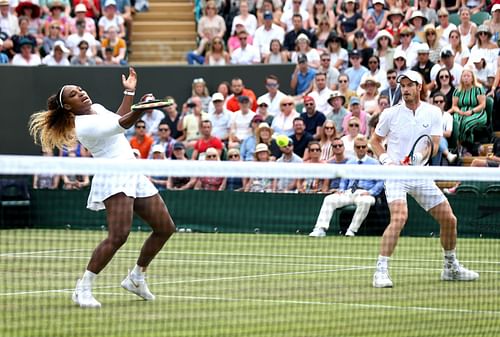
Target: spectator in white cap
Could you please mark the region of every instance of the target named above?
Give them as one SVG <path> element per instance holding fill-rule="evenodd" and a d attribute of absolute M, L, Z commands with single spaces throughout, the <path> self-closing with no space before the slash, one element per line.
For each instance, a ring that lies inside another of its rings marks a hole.
<path fill-rule="evenodd" d="M 379 61 L 380 69 L 387 71 L 393 68 L 393 64 L 394 50 L 392 47 L 393 40 L 393 36 L 386 30 L 380 30 L 375 38 L 376 45 L 375 50 L 373 54 L 379 57 Z"/>
<path fill-rule="evenodd" d="M 257 28 L 254 37 L 254 44 L 259 50 L 261 56 L 265 56 L 270 52 L 269 48 L 271 40 L 278 39 L 283 44 L 285 32 L 283 28 L 277 24 L 273 23 L 273 12 L 269 11 L 265 11 L 263 14 L 264 24 Z"/>
<path fill-rule="evenodd" d="M 79 2 L 74 8 L 75 17 L 70 19 L 69 23 L 70 27 L 70 33 L 73 34 L 77 33 L 77 21 L 82 20 L 84 21 L 84 32 L 91 34 L 95 39 L 96 35 L 96 28 L 95 21 L 90 17 L 86 17 L 87 9 L 85 4 Z"/>
<path fill-rule="evenodd" d="M 495 77 L 495 71 L 492 64 L 488 64 L 486 60 L 484 55 L 479 53 L 473 53 L 469 61 L 474 67 L 476 71 L 476 77 L 479 83 L 482 84 L 487 93 L 491 90 Z"/>
<path fill-rule="evenodd" d="M 492 41 L 498 44 L 498 42 L 500 39 L 500 3 L 497 3 L 492 6 L 491 11 L 491 17 L 490 19 L 485 21 L 483 24 L 490 28 L 489 29 L 492 34 Z"/>
<path fill-rule="evenodd" d="M 308 64 L 311 68 L 315 69 L 319 68 L 320 64 L 320 57 L 318 52 L 316 48 L 311 47 L 311 42 L 309 38 L 306 34 L 301 34 L 297 37 L 296 42 L 295 50 L 292 54 L 291 61 L 293 63 L 298 63 L 298 55 L 306 55 Z"/>
<path fill-rule="evenodd" d="M 223 142 L 227 145 L 230 131 L 232 114 L 223 106 L 225 101 L 224 97 L 221 93 L 217 92 L 212 95 L 212 101 L 214 108 L 214 112 L 209 114 L 209 119 L 212 123 L 212 134 L 217 137 Z"/>
<path fill-rule="evenodd" d="M 436 64 L 429 60 L 429 55 L 430 51 L 429 46 L 425 43 L 421 43 L 417 49 L 417 64 L 410 69 L 413 70 L 421 74 L 424 80 L 424 83 L 427 85 L 431 83 L 431 79 L 430 75 L 432 67 Z"/>
<path fill-rule="evenodd" d="M 43 59 L 41 63 L 50 66 L 69 66 L 70 64 L 68 59 L 69 53 L 69 49 L 65 45 L 63 41 L 56 41 L 52 50 L 49 55 L 46 55 Z"/>
<path fill-rule="evenodd" d="M 99 36 L 102 39 L 107 37 L 107 32 L 110 27 L 115 27 L 119 38 L 125 38 L 125 30 L 124 19 L 117 10 L 116 1 L 114 0 L 105 0 L 103 8 L 103 14 L 98 22 Z"/>
<path fill-rule="evenodd" d="M 264 121 L 270 125 L 271 125 L 273 120 L 274 116 L 269 114 L 269 111 L 270 103 L 266 96 L 260 96 L 257 101 L 257 109 L 256 113 L 262 117 Z"/>
<path fill-rule="evenodd" d="M 387 17 L 389 13 L 384 7 L 385 7 L 385 1 L 383 0 L 373 0 L 372 3 L 373 7 L 368 9 L 367 11 L 368 15 L 369 15 L 375 19 L 376 24 L 379 31 L 384 29 L 387 25 Z"/>
<path fill-rule="evenodd" d="M 407 62 L 407 57 L 406 53 L 400 50 L 396 50 L 394 53 L 393 62 L 393 69 L 395 69 L 396 70 L 398 75 L 404 72 L 408 69 L 409 69 Z"/>
<path fill-rule="evenodd" d="M 481 54 L 486 60 L 487 64 L 491 64 L 496 71 L 498 57 L 500 49 L 498 45 L 491 41 L 492 34 L 488 26 L 483 24 L 478 27 L 476 34 L 476 43 L 471 50 L 471 54 Z"/>

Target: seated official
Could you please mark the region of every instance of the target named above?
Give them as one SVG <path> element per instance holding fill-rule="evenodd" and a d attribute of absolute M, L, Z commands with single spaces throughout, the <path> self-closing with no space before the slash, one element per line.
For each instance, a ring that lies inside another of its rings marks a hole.
<path fill-rule="evenodd" d="M 332 217 L 335 209 L 350 205 L 355 205 L 356 209 L 349 227 L 345 236 L 354 236 L 367 216 L 371 206 L 375 204 L 376 198 L 382 191 L 384 186 L 384 180 L 342 179 L 337 192 L 326 197 L 323 202 L 322 206 L 313 231 L 308 235 L 312 237 L 325 237 Z M 368 156 L 367 155 L 368 146 L 366 136 L 360 135 L 355 138 L 354 145 L 356 157 L 349 160 L 346 164 L 371 165 L 379 165 L 378 161 Z"/>

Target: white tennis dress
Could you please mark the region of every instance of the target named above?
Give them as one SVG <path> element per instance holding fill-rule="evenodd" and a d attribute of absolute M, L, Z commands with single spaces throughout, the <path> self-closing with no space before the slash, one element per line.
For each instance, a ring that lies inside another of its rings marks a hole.
<path fill-rule="evenodd" d="M 76 135 L 81 144 L 89 150 L 94 158 L 114 158 L 135 160 L 131 146 L 124 135 L 125 129 L 118 123 L 120 116 L 108 110 L 100 104 L 93 104 L 92 109 L 97 114 L 76 116 L 75 121 L 75 125 Z M 111 196 L 122 192 L 131 197 L 146 197 L 154 195 L 159 192 L 146 176 L 138 174 L 118 174 L 97 174 L 93 177 L 87 205 L 87 208 L 97 211 L 105 208 L 103 201 Z"/>

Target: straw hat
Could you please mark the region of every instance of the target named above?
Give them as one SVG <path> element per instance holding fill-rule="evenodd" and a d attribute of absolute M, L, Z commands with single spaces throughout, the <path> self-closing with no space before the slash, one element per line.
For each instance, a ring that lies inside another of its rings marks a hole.
<path fill-rule="evenodd" d="M 367 84 L 371 82 L 372 84 L 373 82 L 378 89 L 381 85 L 377 80 L 377 79 L 371 76 L 368 76 L 364 78 L 360 85 L 360 86 L 362 89 L 366 89 Z"/>

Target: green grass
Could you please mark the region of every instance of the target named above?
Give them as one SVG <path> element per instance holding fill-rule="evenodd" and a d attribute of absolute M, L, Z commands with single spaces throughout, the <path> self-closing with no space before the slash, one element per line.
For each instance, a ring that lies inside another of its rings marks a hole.
<path fill-rule="evenodd" d="M 474 239 L 459 239 L 459 259 L 468 267 L 480 272 L 480 281 L 466 283 L 439 281 L 442 263 L 440 246 L 437 238 L 402 238 L 391 262 L 391 275 L 396 287 L 392 289 L 375 289 L 370 286 L 380 238 L 374 237 L 347 238 L 338 236 L 316 239 L 301 235 L 258 235 L 177 233 L 170 241 L 150 267 L 148 282 L 158 300 L 146 302 L 120 288 L 119 283 L 133 264 L 146 233 L 132 233 L 128 242 L 98 278 L 94 290 L 95 297 L 104 305 L 98 310 L 82 309 L 73 305 L 70 298 L 76 279 L 82 274 L 93 248 L 107 233 L 94 231 L 0 230 L 0 336 L 52 336 L 176 336 L 285 336 L 289 337 L 324 336 L 500 336 L 499 262 L 500 240 Z"/>

